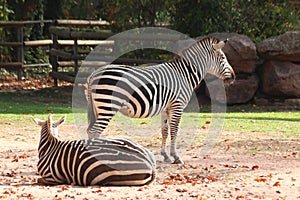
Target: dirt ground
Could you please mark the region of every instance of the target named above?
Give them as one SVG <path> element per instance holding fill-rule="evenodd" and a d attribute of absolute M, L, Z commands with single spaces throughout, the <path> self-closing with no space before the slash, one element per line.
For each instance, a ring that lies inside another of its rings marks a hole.
<path fill-rule="evenodd" d="M 157 176 L 154 182 L 149 185 L 140 187 L 82 187 L 66 185 L 50 186 L 37 185 L 38 174 L 36 166 L 38 159 L 37 149 L 39 141 L 40 128 L 30 121 L 30 116 L 20 116 L 28 119 L 28 123 L 24 124 L 20 122 L 0 122 L 0 199 L 80 199 L 84 200 L 101 199 L 194 199 L 202 200 L 207 199 L 286 199 L 291 200 L 300 199 L 300 138 L 279 139 L 272 137 L 277 134 L 255 133 L 223 132 L 217 144 L 207 157 L 199 154 L 202 147 L 201 140 L 197 139 L 183 152 L 183 159 L 186 163 L 180 166 L 162 163 L 162 158 L 159 154 L 160 137 L 145 138 L 137 142 L 153 151 L 157 159 Z M 17 81 L 13 78 L 0 83 L 0 92 L 6 91 L 33 90 L 53 86 L 52 80 L 29 80 Z M 76 125 L 64 124 L 59 129 L 61 140 L 79 138 Z M 120 137 L 119 132 L 112 127 L 106 133 L 112 137 Z M 202 129 L 202 135 L 207 133 Z"/>
<path fill-rule="evenodd" d="M 158 154 L 160 138 L 154 144 L 152 139 L 149 143 L 144 141 L 142 145 L 151 147 L 155 152 L 157 159 L 157 178 L 152 184 L 140 187 L 82 187 L 65 185 L 53 186 L 42 186 L 37 184 L 38 176 L 36 172 L 37 156 L 37 149 L 39 137 L 39 127 L 30 123 L 17 126 L 8 122 L 0 124 L 0 144 L 1 148 L 0 155 L 0 199 L 107 199 L 205 199 L 300 199 L 300 139 L 276 140 L 263 133 L 250 133 L 224 132 L 210 155 L 204 156 L 199 155 L 200 144 L 194 144 L 186 150 L 183 156 L 185 164 L 181 165 L 164 164 Z M 67 124 L 60 127 L 61 139 L 74 139 L 75 126 Z"/>

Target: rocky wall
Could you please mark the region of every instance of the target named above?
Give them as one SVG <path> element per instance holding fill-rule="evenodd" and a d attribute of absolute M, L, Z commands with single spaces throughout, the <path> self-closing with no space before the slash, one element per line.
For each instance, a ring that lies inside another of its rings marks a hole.
<path fill-rule="evenodd" d="M 210 34 L 222 40 L 228 38 L 229 40 L 223 49 L 229 62 L 232 66 L 237 76 L 237 78 L 234 84 L 226 88 L 226 92 L 227 104 L 231 105 L 236 104 L 240 104 L 253 103 L 259 105 L 289 105 L 300 106 L 300 31 L 294 31 L 292 32 L 287 32 L 281 35 L 266 39 L 256 44 L 244 35 L 233 33 L 216 33 Z M 208 97 L 221 102 L 223 101 L 218 93 L 218 87 L 213 91 L 209 91 L 206 89 L 203 93 Z M 206 80 L 212 80 L 208 84 L 214 84 L 211 77 Z"/>

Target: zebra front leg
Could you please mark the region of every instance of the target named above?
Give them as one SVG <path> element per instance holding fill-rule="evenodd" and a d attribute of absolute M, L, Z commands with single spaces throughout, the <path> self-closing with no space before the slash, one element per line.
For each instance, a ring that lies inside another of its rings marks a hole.
<path fill-rule="evenodd" d="M 121 106 L 120 104 L 116 103 L 112 104 L 112 100 L 108 99 L 107 99 L 102 96 L 101 95 L 97 98 L 96 94 L 92 94 L 89 98 L 88 105 L 88 126 L 87 131 L 88 137 L 89 139 L 94 138 L 99 138 L 101 133 L 105 130 L 113 116 L 120 110 Z"/>
<path fill-rule="evenodd" d="M 178 130 L 179 123 L 183 112 L 182 110 L 175 110 L 177 111 L 173 111 L 170 116 L 170 130 L 171 140 L 170 153 L 173 158 L 174 158 L 174 162 L 171 164 L 184 164 L 184 163 L 180 157 L 178 155 L 176 151 L 176 141 Z"/>
<path fill-rule="evenodd" d="M 162 139 L 161 154 L 164 158 L 164 161 L 170 163 L 172 162 L 166 151 L 166 142 L 168 135 L 169 128 L 168 121 L 168 116 L 166 112 L 163 112 L 161 115 L 161 124 L 162 128 L 161 126 Z"/>

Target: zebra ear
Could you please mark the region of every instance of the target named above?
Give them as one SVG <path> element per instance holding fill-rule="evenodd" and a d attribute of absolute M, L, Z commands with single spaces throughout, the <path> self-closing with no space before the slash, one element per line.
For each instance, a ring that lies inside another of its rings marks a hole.
<path fill-rule="evenodd" d="M 55 126 L 57 127 L 65 122 L 66 118 L 66 116 L 64 116 L 62 117 L 55 122 L 54 123 Z"/>
<path fill-rule="evenodd" d="M 225 41 L 221 41 L 216 44 L 213 44 L 213 48 L 217 51 L 222 49 L 225 45 L 225 44 L 227 41 L 226 39 Z"/>
<path fill-rule="evenodd" d="M 41 120 L 37 118 L 31 117 L 31 118 L 37 125 L 42 126 L 44 125 L 46 121 Z"/>

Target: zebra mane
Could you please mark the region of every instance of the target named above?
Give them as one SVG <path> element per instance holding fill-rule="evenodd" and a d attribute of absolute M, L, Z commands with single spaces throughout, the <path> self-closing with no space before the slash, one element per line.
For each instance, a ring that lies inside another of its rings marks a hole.
<path fill-rule="evenodd" d="M 176 54 L 171 60 L 171 61 L 175 61 L 182 58 L 182 56 L 183 52 L 187 51 L 190 48 L 195 45 L 198 45 L 200 43 L 204 43 L 208 41 L 208 42 L 212 44 L 216 44 L 221 41 L 217 38 L 213 36 L 205 36 L 207 37 L 202 37 L 199 39 L 197 39 L 193 42 L 180 49 L 178 49 Z"/>
<path fill-rule="evenodd" d="M 219 42 L 221 41 L 217 38 L 213 36 L 205 36 L 207 37 L 203 37 L 197 40 L 197 43 L 200 43 L 207 40 L 210 40 L 212 44 L 214 44 Z"/>
<path fill-rule="evenodd" d="M 191 47 L 195 45 L 204 43 L 208 42 L 210 44 L 216 44 L 221 41 L 217 38 L 213 36 L 206 36 L 204 37 L 200 37 L 200 38 L 196 40 L 197 41 L 193 43 L 187 47 L 182 50 L 182 52 L 185 51 Z"/>
<path fill-rule="evenodd" d="M 48 116 L 47 125 L 48 133 L 52 136 L 53 136 L 52 127 L 53 122 L 52 117 L 52 116 L 50 113 Z"/>

